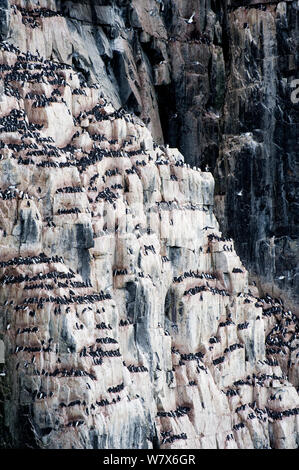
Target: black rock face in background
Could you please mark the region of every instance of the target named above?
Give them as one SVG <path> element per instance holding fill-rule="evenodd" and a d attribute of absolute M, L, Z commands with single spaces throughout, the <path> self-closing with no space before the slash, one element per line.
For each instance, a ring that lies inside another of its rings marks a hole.
<path fill-rule="evenodd" d="M 9 28 L 9 0 L 1 0 L 0 3 L 0 40 L 5 40 L 7 36 Z"/>
<path fill-rule="evenodd" d="M 232 9 L 228 11 L 228 24 L 230 40 L 229 56 L 227 62 L 227 82 L 222 131 L 221 147 L 216 169 L 214 174 L 216 181 L 216 200 L 222 202 L 216 208 L 226 234 L 235 238 L 237 250 L 251 272 L 260 276 L 264 289 L 273 289 L 272 293 L 282 295 L 282 291 L 298 300 L 298 274 L 296 270 L 298 263 L 298 203 L 296 175 L 296 157 L 298 153 L 298 105 L 291 101 L 291 84 L 298 72 L 298 19 L 298 5 L 294 2 L 262 2 L 266 5 L 256 5 L 251 8 Z M 239 28 L 243 21 L 243 28 Z"/>

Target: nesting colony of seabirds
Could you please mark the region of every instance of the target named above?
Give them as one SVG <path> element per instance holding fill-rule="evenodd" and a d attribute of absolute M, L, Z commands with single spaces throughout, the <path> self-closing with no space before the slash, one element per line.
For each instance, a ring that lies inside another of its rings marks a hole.
<path fill-rule="evenodd" d="M 299 409 L 291 382 L 295 381 L 299 354 L 299 323 L 295 315 L 284 307 L 283 301 L 248 285 L 246 270 L 235 253 L 232 240 L 222 236 L 212 214 L 212 203 L 200 198 L 204 185 L 189 197 L 183 195 L 193 183 L 211 182 L 209 174 L 184 163 L 183 157 L 169 148 L 153 143 L 140 120 L 122 108 L 117 110 L 100 94 L 99 85 L 88 84 L 71 66 L 44 58 L 39 53 L 23 52 L 6 41 L 0 44 L 0 78 L 9 108 L 0 115 L 0 161 L 2 174 L 8 161 L 16 176 L 0 180 L 1 247 L 0 276 L 2 319 L 9 359 L 9 367 L 26 384 L 21 399 L 32 406 L 38 421 L 45 418 L 45 405 L 52 417 L 40 435 L 50 447 L 60 440 L 63 448 L 73 442 L 80 447 L 80 438 L 88 442 L 88 430 L 94 430 L 99 415 L 108 421 L 121 407 L 139 415 L 138 406 L 149 406 L 147 400 L 154 399 L 149 387 L 164 387 L 170 398 L 156 401 L 152 418 L 159 435 L 159 445 L 163 448 L 213 445 L 217 441 L 219 447 L 253 446 L 255 432 L 261 437 L 262 447 L 270 447 L 272 435 L 279 434 L 278 423 L 289 423 L 288 436 L 293 433 Z M 225 412 L 228 419 L 206 431 L 197 429 L 198 412 L 206 420 L 207 405 L 203 390 L 214 389 L 213 417 Z M 21 14 L 26 28 L 39 28 L 44 18 L 51 18 L 61 14 L 44 8 L 26 9 L 12 5 L 14 11 Z M 55 133 L 51 132 L 51 108 L 59 106 L 70 119 L 65 141 L 58 145 Z M 184 239 L 180 228 L 182 217 L 194 222 L 193 241 Z M 144 328 L 147 309 L 150 313 L 148 343 L 146 347 L 138 343 L 139 328 Z M 164 361 L 156 351 L 149 360 L 150 348 L 157 339 L 157 334 L 168 359 Z M 235 361 L 243 364 L 239 377 L 226 378 L 236 365 Z M 134 199 L 141 194 L 142 217 L 134 208 Z M 66 232 L 74 244 L 62 254 L 61 247 L 66 247 Z M 204 34 L 191 40 L 207 44 L 211 41 Z M 182 18 L 191 27 L 197 17 Z M 13 237 L 20 237 L 19 247 L 15 249 Z M 70 394 L 66 394 L 61 383 L 69 388 Z M 116 250 L 110 259 L 109 250 Z"/>

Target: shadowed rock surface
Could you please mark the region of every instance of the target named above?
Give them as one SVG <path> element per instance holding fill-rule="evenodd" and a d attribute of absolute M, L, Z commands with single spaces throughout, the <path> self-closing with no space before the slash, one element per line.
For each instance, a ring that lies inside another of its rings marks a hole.
<path fill-rule="evenodd" d="M 298 448 L 298 347 L 298 321 L 278 296 L 264 295 L 248 279 L 248 274 L 236 252 L 233 238 L 221 233 L 214 212 L 214 180 L 211 173 L 185 163 L 182 153 L 171 145 L 181 147 L 191 163 L 217 165 L 218 213 L 224 228 L 232 216 L 240 247 L 259 221 L 242 224 L 236 191 L 254 198 L 255 189 L 239 186 L 235 180 L 248 182 L 248 174 L 259 159 L 263 175 L 273 182 L 271 171 L 266 172 L 266 148 L 260 133 L 246 133 L 238 117 L 243 67 L 235 63 L 246 54 L 248 28 L 238 28 L 231 15 L 245 15 L 238 3 L 222 11 L 222 2 L 193 2 L 198 11 L 192 20 L 193 3 L 148 1 L 140 2 L 57 2 L 53 1 L 0 3 L 4 17 L 0 59 L 1 86 L 0 111 L 0 334 L 5 346 L 5 361 L 0 378 L 1 409 L 0 434 L 1 447 L 95 448 Z M 202 131 L 201 146 L 185 141 L 183 130 L 190 118 Z M 271 225 L 267 218 L 255 234 L 263 249 Z M 186 73 L 186 59 L 200 54 L 199 71 Z M 265 248 L 260 264 L 270 279 L 274 272 Z M 270 136 L 276 134 L 272 115 L 267 116 L 268 143 L 274 146 Z M 266 10 L 249 8 L 247 15 L 276 12 L 272 1 Z M 167 119 L 174 119 L 179 108 L 180 120 L 176 133 Z M 233 41 L 238 44 L 245 40 L 241 53 L 233 54 Z M 199 151 L 198 159 L 193 160 L 185 144 Z M 273 79 L 273 70 L 261 65 L 264 75 Z M 295 2 L 284 2 L 283 13 L 294 7 Z M 201 160 L 206 150 L 212 160 Z M 270 105 L 274 105 L 268 81 Z M 181 135 L 182 142 L 171 141 Z M 164 138 L 171 146 L 161 145 Z"/>

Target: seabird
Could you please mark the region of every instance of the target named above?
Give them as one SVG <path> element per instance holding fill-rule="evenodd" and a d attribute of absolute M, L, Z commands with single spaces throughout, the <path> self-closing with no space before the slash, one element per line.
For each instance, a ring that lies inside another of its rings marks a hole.
<path fill-rule="evenodd" d="M 195 22 L 194 19 L 195 13 L 194 11 L 189 19 L 183 18 L 187 24 L 191 24 Z"/>

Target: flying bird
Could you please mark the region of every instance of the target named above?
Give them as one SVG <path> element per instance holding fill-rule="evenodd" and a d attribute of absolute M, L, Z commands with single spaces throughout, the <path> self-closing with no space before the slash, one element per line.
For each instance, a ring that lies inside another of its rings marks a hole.
<path fill-rule="evenodd" d="M 189 19 L 183 18 L 184 20 L 187 24 L 191 24 L 195 22 L 194 19 L 195 13 L 194 11 Z"/>

